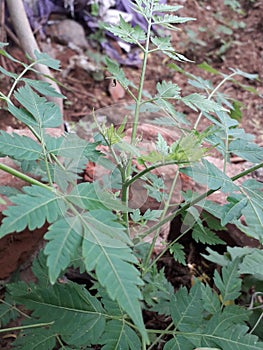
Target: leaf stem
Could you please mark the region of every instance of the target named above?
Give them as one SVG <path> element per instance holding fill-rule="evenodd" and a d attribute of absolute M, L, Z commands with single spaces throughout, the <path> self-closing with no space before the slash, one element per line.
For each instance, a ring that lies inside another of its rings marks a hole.
<path fill-rule="evenodd" d="M 40 323 L 36 324 L 28 325 L 13 327 L 2 329 L 0 329 L 0 333 L 8 332 L 13 331 L 26 329 L 42 327 L 50 326 L 55 323 L 54 322 L 53 320 L 52 322 L 44 323 Z"/>
<path fill-rule="evenodd" d="M 52 191 L 53 189 L 54 188 L 50 186 L 45 184 L 21 172 L 2 163 L 0 163 L 0 170 L 2 170 L 20 179 L 33 185 L 36 185 Z"/>

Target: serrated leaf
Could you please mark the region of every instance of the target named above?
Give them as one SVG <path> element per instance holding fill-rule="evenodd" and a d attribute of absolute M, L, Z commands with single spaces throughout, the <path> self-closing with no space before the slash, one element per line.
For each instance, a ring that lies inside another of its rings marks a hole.
<path fill-rule="evenodd" d="M 230 70 L 241 76 L 245 77 L 247 79 L 253 80 L 258 79 L 258 74 L 253 74 L 245 72 L 237 68 L 238 69 L 234 68 L 236 69 L 233 68 L 230 68 Z"/>
<path fill-rule="evenodd" d="M 182 8 L 184 7 L 181 5 L 169 5 L 156 2 L 156 3 L 153 4 L 153 13 L 156 12 L 176 12 Z"/>
<path fill-rule="evenodd" d="M 40 145 L 35 141 L 33 139 L 26 136 L 21 136 L 15 133 L 11 135 L 1 130 L 0 133 L 0 151 L 4 156 L 8 156 L 11 158 L 18 160 L 36 160 L 41 158 L 42 153 L 42 149 Z"/>
<path fill-rule="evenodd" d="M 239 267 L 239 273 L 242 274 L 251 274 L 253 275 L 258 274 L 262 276 L 263 276 L 262 265 L 263 267 L 263 251 L 258 249 L 253 248 L 250 253 L 245 255 L 243 260 L 240 264 Z"/>
<path fill-rule="evenodd" d="M 63 213 L 64 207 L 62 200 L 57 196 L 55 192 L 35 185 L 30 187 L 24 187 L 23 190 L 24 194 L 19 194 L 11 199 L 14 205 L 10 206 L 3 212 L 6 217 L 3 220 L 0 229 L 0 237 L 4 237 L 6 234 L 14 232 L 20 232 L 27 227 L 31 230 L 42 227 L 46 221 L 50 223 L 54 222 Z"/>
<path fill-rule="evenodd" d="M 47 82 L 39 80 L 35 80 L 27 78 L 22 78 L 21 81 L 23 81 L 36 90 L 41 94 L 45 96 L 49 96 L 61 98 L 65 98 L 65 96 L 55 90 L 54 87 Z"/>
<path fill-rule="evenodd" d="M 163 26 L 167 26 L 172 29 L 173 28 L 172 25 L 175 24 L 181 24 L 186 22 L 195 20 L 195 18 L 189 17 L 183 17 L 174 15 L 166 14 L 162 16 L 154 15 L 153 18 L 154 24 L 162 25 Z"/>
<path fill-rule="evenodd" d="M 79 234 L 79 230 L 75 229 L 76 225 L 80 225 L 78 217 L 67 217 L 55 222 L 54 224 L 49 227 L 48 232 L 44 237 L 48 242 L 45 247 L 44 252 L 47 256 L 47 265 L 49 269 L 49 276 L 51 284 L 54 284 L 61 273 L 64 270 L 69 266 L 74 254 L 78 249 L 81 245 L 82 239 L 82 235 Z"/>
<path fill-rule="evenodd" d="M 235 259 L 235 260 L 231 262 L 226 266 L 225 265 L 222 269 L 222 276 L 221 278 L 219 274 L 215 269 L 214 278 L 214 282 L 216 286 L 219 290 L 221 294 L 222 304 L 225 305 L 231 301 L 233 301 L 240 296 L 241 292 L 241 288 L 242 282 L 240 278 L 239 277 L 238 266 L 239 268 L 239 259 Z"/>
<path fill-rule="evenodd" d="M 192 237 L 196 242 L 200 242 L 204 244 L 214 245 L 217 244 L 224 244 L 226 243 L 222 240 L 213 232 L 208 228 L 203 225 L 199 219 L 195 225 L 194 225 L 192 233 Z"/>
<path fill-rule="evenodd" d="M 231 142 L 230 141 L 229 148 L 229 152 L 233 153 L 238 156 L 252 163 L 259 163 L 263 161 L 263 148 L 256 144 L 251 142 L 245 142 L 244 139 L 238 139 Z"/>
<path fill-rule="evenodd" d="M 133 26 L 124 20 L 122 16 L 120 14 L 119 21 L 119 25 L 104 25 L 106 29 L 107 30 L 116 36 L 122 39 L 126 42 L 134 44 L 137 44 L 146 40 L 146 34 L 142 28 L 138 25 Z"/>
<path fill-rule="evenodd" d="M 35 49 L 34 54 L 35 56 L 38 64 L 42 64 L 49 67 L 55 70 L 59 70 L 60 68 L 60 61 L 56 59 L 53 58 L 46 53 L 40 52 L 36 50 Z"/>
<path fill-rule="evenodd" d="M 221 189 L 221 191 L 225 193 L 230 192 L 238 191 L 239 187 L 233 183 L 233 181 L 224 173 L 213 164 L 203 158 L 202 164 L 196 164 L 191 167 L 181 168 L 180 171 L 187 175 L 191 177 L 197 182 L 208 186 L 208 188 L 214 190 Z"/>
<path fill-rule="evenodd" d="M 248 333 L 249 327 L 242 325 L 235 325 L 237 326 L 230 327 L 223 332 L 217 332 L 220 333 L 213 336 L 207 334 L 207 339 L 211 339 L 211 341 L 217 345 L 222 349 L 237 350 L 259 350 L 263 348 L 263 342 L 259 342 L 256 336 Z"/>
<path fill-rule="evenodd" d="M 217 264 L 221 266 L 227 266 L 230 260 L 224 255 L 222 255 L 217 252 L 212 250 L 211 248 L 207 247 L 206 250 L 209 254 L 210 255 L 200 254 L 207 260 Z"/>
<path fill-rule="evenodd" d="M 263 218 L 263 194 L 262 190 L 263 188 L 263 184 L 253 179 L 250 179 L 243 182 L 242 187 L 242 193 L 246 195 L 247 201 L 247 205 L 243 208 L 242 213 L 245 217 L 246 225 L 239 223 L 235 222 L 235 224 L 239 226 L 242 230 L 249 235 L 257 239 L 262 240 L 263 234 L 262 236 Z"/>
<path fill-rule="evenodd" d="M 187 96 L 186 96 L 181 99 L 185 104 L 191 108 L 196 111 L 198 111 L 198 109 L 203 112 L 209 112 L 224 111 L 225 109 L 219 104 L 210 99 L 209 99 L 202 95 L 197 93 L 194 93 Z"/>
<path fill-rule="evenodd" d="M 158 93 L 157 97 L 160 98 L 180 98 L 180 89 L 177 84 L 172 83 L 171 81 L 167 82 L 165 81 L 160 82 L 162 83 L 158 82 L 156 86 Z"/>
<path fill-rule="evenodd" d="M 91 345 L 98 341 L 105 327 L 105 320 L 104 311 L 99 301 L 88 292 L 84 287 L 68 281 L 67 283 L 55 284 L 55 286 L 43 288 L 43 285 L 39 286 L 32 284 L 28 285 L 23 282 L 9 285 L 8 289 L 16 302 L 25 306 L 28 310 L 32 310 L 32 317 L 39 322 L 54 322 L 50 327 L 50 332 L 56 332 L 69 345 L 74 345 L 78 347 L 82 345 Z M 36 332 L 33 328 L 32 333 Z"/>
<path fill-rule="evenodd" d="M 191 332 L 198 331 L 200 325 L 202 320 L 202 313 L 203 307 L 201 301 L 201 284 L 197 282 L 191 289 L 189 294 L 185 287 L 180 288 L 171 299 L 170 310 L 173 321 L 175 328 L 183 332 Z"/>
<path fill-rule="evenodd" d="M 116 320 L 112 320 L 107 322 L 104 334 L 102 336 L 100 339 L 100 343 L 103 344 L 102 350 L 115 350 L 119 349 L 126 350 L 137 350 L 141 348 L 141 343 L 139 338 L 133 329 L 121 321 Z"/>
<path fill-rule="evenodd" d="M 221 309 L 221 304 L 218 296 L 209 285 L 205 285 L 203 283 L 201 286 L 202 294 L 203 306 L 206 311 L 211 315 L 213 315 L 219 313 Z"/>
<path fill-rule="evenodd" d="M 57 335 L 56 331 L 45 328 L 39 329 L 38 328 L 33 330 L 26 330 L 20 333 L 17 338 L 12 344 L 12 345 L 15 349 L 24 350 L 52 350 L 55 348 Z"/>
<path fill-rule="evenodd" d="M 174 293 L 174 288 L 170 282 L 169 283 L 165 276 L 164 269 L 157 271 L 157 268 L 154 266 L 144 277 L 145 285 L 143 291 L 144 300 L 147 305 L 150 309 L 150 311 L 154 311 L 162 315 L 170 315 L 170 303 L 171 297 Z"/>
<path fill-rule="evenodd" d="M 164 139 L 162 135 L 159 132 L 158 134 L 156 145 L 156 147 L 157 151 L 161 153 L 163 156 L 167 156 L 168 155 L 169 147 L 167 143 Z"/>
<path fill-rule="evenodd" d="M 95 269 L 97 277 L 101 285 L 105 287 L 110 297 L 118 302 L 121 307 L 126 311 L 140 331 L 144 339 L 147 339 L 145 328 L 142 317 L 140 302 L 139 301 L 142 297 L 138 286 L 143 284 L 139 276 L 139 273 L 133 264 L 138 261 L 132 253 L 130 248 L 119 240 L 107 237 L 107 231 L 104 233 L 98 230 L 98 221 L 94 221 L 93 226 L 91 222 L 91 217 L 86 217 L 86 224 L 84 228 L 85 232 L 82 247 L 82 253 L 87 271 L 91 271 Z"/>
<path fill-rule="evenodd" d="M 178 243 L 174 243 L 170 248 L 169 250 L 172 255 L 173 253 L 173 256 L 174 260 L 184 265 L 186 265 L 185 254 L 184 250 L 184 246 Z"/>
<path fill-rule="evenodd" d="M 19 88 L 14 94 L 16 99 L 31 115 L 31 122 L 30 126 L 36 127 L 38 132 L 40 128 L 53 128 L 57 127 L 61 125 L 62 121 L 61 113 L 58 106 L 51 102 L 47 102 L 45 98 L 38 95 L 27 85 Z M 11 109 L 9 105 L 10 113 L 16 111 L 16 109 L 12 108 Z M 16 113 L 15 116 L 19 119 L 20 115 Z"/>

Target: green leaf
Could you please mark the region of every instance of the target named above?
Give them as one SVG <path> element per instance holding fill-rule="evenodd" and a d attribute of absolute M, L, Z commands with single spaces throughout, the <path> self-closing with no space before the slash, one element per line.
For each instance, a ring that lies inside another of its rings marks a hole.
<path fill-rule="evenodd" d="M 169 250 L 172 255 L 173 253 L 173 256 L 174 260 L 186 266 L 186 261 L 184 249 L 184 246 L 178 243 L 174 243 L 170 248 Z"/>
<path fill-rule="evenodd" d="M 202 284 L 201 286 L 202 294 L 203 306 L 206 311 L 211 315 L 213 315 L 219 313 L 221 309 L 221 305 L 219 297 L 212 288 L 208 285 Z"/>
<path fill-rule="evenodd" d="M 117 320 L 112 320 L 107 322 L 104 333 L 100 339 L 100 343 L 103 344 L 102 350 L 115 350 L 119 349 L 126 350 L 136 350 L 141 349 L 141 343 L 139 338 L 133 329 L 126 324 L 121 321 Z"/>
<path fill-rule="evenodd" d="M 263 194 L 262 190 L 263 188 L 263 184 L 253 179 L 250 179 L 243 182 L 242 187 L 242 193 L 246 195 L 247 201 L 247 205 L 242 209 L 242 213 L 245 218 L 246 225 L 244 225 L 240 222 L 235 222 L 236 225 L 243 231 L 249 235 L 257 239 L 262 240 L 263 238 L 262 232 L 263 222 Z"/>
<path fill-rule="evenodd" d="M 191 108 L 196 111 L 200 110 L 203 112 L 210 112 L 221 111 L 225 110 L 221 105 L 209 99 L 202 95 L 197 93 L 193 93 L 181 99 L 185 104 Z"/>
<path fill-rule="evenodd" d="M 92 183 L 81 183 L 74 187 L 70 194 L 66 196 L 67 200 L 73 203 L 79 207 L 83 209 L 91 210 L 98 209 L 111 209 L 117 211 L 127 211 L 129 210 L 123 203 L 108 192 L 103 187 L 102 189 L 97 181 Z"/>
<path fill-rule="evenodd" d="M 99 301 L 88 293 L 88 291 L 83 287 L 69 281 L 65 283 L 56 284 L 51 287 L 47 285 L 44 289 L 42 284 L 40 287 L 34 284 L 27 285 L 23 282 L 9 285 L 8 289 L 16 302 L 24 305 L 27 309 L 32 311 L 32 316 L 35 322 L 54 322 L 50 327 L 50 332 L 55 332 L 69 345 L 73 345 L 79 347 L 82 345 L 88 346 L 97 342 L 103 331 L 105 326 L 105 320 L 104 311 Z M 36 330 L 32 329 L 30 333 L 34 334 Z M 27 343 L 26 338 L 23 342 Z"/>
<path fill-rule="evenodd" d="M 239 259 L 235 259 L 235 260 L 222 268 L 222 276 L 221 278 L 219 274 L 215 269 L 214 278 L 214 282 L 216 286 L 219 290 L 221 294 L 222 304 L 225 305 L 231 301 L 233 301 L 240 296 L 241 292 L 241 287 L 242 281 L 239 277 L 238 266 L 239 268 Z"/>
<path fill-rule="evenodd" d="M 248 202 L 248 199 L 245 197 L 241 196 L 241 199 L 240 197 L 238 198 L 229 197 L 228 200 L 230 203 L 223 206 L 224 212 L 223 210 L 223 215 L 221 219 L 221 224 L 224 226 L 228 223 L 240 218 L 241 214 L 242 216 L 242 211 L 246 206 Z"/>
<path fill-rule="evenodd" d="M 200 68 L 210 73 L 220 75 L 221 73 L 221 72 L 215 69 L 210 65 L 207 62 L 203 62 L 203 63 L 196 65 Z"/>
<path fill-rule="evenodd" d="M 218 330 L 218 334 L 212 335 L 207 334 L 206 338 L 211 340 L 211 341 L 222 349 L 237 350 L 259 350 L 263 348 L 263 342 L 259 342 L 257 337 L 253 335 L 248 333 L 248 327 L 244 325 L 238 325 L 227 328 L 223 332 Z"/>
<path fill-rule="evenodd" d="M 36 160 L 40 158 L 42 154 L 42 150 L 40 145 L 32 139 L 26 136 L 21 136 L 15 133 L 11 135 L 1 130 L 0 133 L 0 151 L 4 156 L 8 156 L 14 159 L 19 160 Z"/>
<path fill-rule="evenodd" d="M 80 225 L 78 217 L 67 217 L 55 222 L 54 224 L 49 227 L 49 231 L 45 235 L 44 237 L 48 242 L 45 247 L 44 252 L 47 256 L 47 265 L 49 269 L 49 276 L 51 284 L 54 284 L 62 271 L 66 269 L 70 264 L 75 252 L 76 252 L 81 245 L 82 239 L 82 235 L 79 234 L 79 230 L 75 229 L 76 225 Z"/>
<path fill-rule="evenodd" d="M 24 187 L 23 190 L 24 194 L 19 194 L 11 199 L 14 205 L 8 207 L 3 213 L 6 216 L 3 220 L 0 229 L 0 238 L 4 237 L 6 234 L 14 232 L 20 232 L 27 227 L 31 230 L 42 227 L 46 221 L 50 223 L 54 222 L 59 216 L 63 214 L 64 208 L 62 200 L 58 197 L 54 191 L 48 190 L 35 185 L 30 187 Z"/>
<path fill-rule="evenodd" d="M 176 12 L 184 7 L 181 5 L 171 5 L 159 3 L 158 0 L 156 3 L 154 2 L 152 11 L 155 12 L 160 12 Z"/>
<path fill-rule="evenodd" d="M 183 332 L 198 332 L 199 327 L 201 326 L 203 306 L 201 300 L 201 285 L 197 280 L 195 284 L 191 289 L 189 294 L 185 287 L 180 288 L 171 299 L 170 306 L 170 310 L 175 329 L 177 329 Z"/>
<path fill-rule="evenodd" d="M 158 93 L 157 97 L 160 98 L 173 98 L 177 99 L 180 98 L 180 89 L 178 85 L 171 82 L 172 81 L 167 82 L 165 81 L 160 82 L 162 83 L 158 82 L 156 86 Z"/>
<path fill-rule="evenodd" d="M 213 232 L 202 224 L 201 220 L 197 220 L 197 222 L 194 226 L 193 228 L 192 235 L 193 239 L 197 242 L 200 242 L 204 244 L 214 245 L 217 244 L 227 244 L 222 240 Z"/>
<path fill-rule="evenodd" d="M 233 181 L 224 173 L 213 164 L 203 158 L 202 164 L 196 164 L 191 167 L 181 168 L 180 171 L 185 174 L 193 178 L 197 182 L 206 185 L 207 183 L 208 188 L 214 190 L 221 189 L 224 193 L 231 192 L 239 190 L 239 187 L 233 183 Z"/>
<path fill-rule="evenodd" d="M 169 147 L 163 137 L 159 132 L 158 135 L 158 136 L 156 144 L 156 148 L 158 152 L 160 152 L 163 156 L 167 156 L 168 155 Z"/>
<path fill-rule="evenodd" d="M 57 127 L 61 125 L 62 121 L 61 113 L 58 106 L 51 102 L 47 102 L 45 98 L 38 95 L 27 85 L 19 88 L 14 94 L 17 101 L 31 114 L 31 118 L 29 126 L 33 126 L 40 134 L 40 128 L 53 128 Z M 15 113 L 15 117 L 24 122 L 25 121 L 20 119 L 20 113 L 18 113 L 16 108 L 11 107 L 9 103 L 9 109 L 11 113 Z M 26 117 L 27 121 L 30 118 Z M 22 111 L 22 118 L 24 115 Z"/>
<path fill-rule="evenodd" d="M 51 329 L 46 328 L 40 329 L 37 328 L 33 330 L 25 330 L 19 334 L 16 340 L 11 344 L 13 345 L 15 349 L 24 350 L 52 350 L 55 348 L 57 335 L 56 331 Z"/>
<path fill-rule="evenodd" d="M 250 254 L 246 254 L 244 257 L 243 261 L 240 263 L 239 268 L 239 273 L 242 274 L 250 274 L 254 275 L 257 274 L 263 276 L 262 265 L 263 267 L 263 251 L 258 249 L 254 249 L 250 251 L 252 252 Z"/>
<path fill-rule="evenodd" d="M 263 162 L 263 147 L 261 147 L 254 143 L 244 141 L 243 139 L 238 139 L 231 142 L 230 141 L 229 148 L 229 152 L 233 153 L 238 156 L 252 163 L 258 163 Z"/>
<path fill-rule="evenodd" d="M 14 302 L 8 293 L 6 293 L 5 298 L 4 300 L 0 299 L 0 325 L 1 329 L 8 324 L 11 320 L 15 320 L 19 315 L 19 313 Z"/>
<path fill-rule="evenodd" d="M 35 50 L 34 52 L 35 58 L 36 56 L 37 63 L 42 64 L 51 68 L 55 70 L 59 70 L 60 68 L 60 61 L 56 59 L 53 58 L 46 53 L 38 52 L 40 51 Z"/>
<path fill-rule="evenodd" d="M 45 96 L 49 96 L 61 98 L 65 98 L 65 96 L 55 90 L 54 87 L 47 82 L 38 80 L 35 80 L 27 78 L 22 78 L 21 81 L 23 81 L 36 90 L 41 94 Z"/>
<path fill-rule="evenodd" d="M 162 315 L 170 315 L 170 304 L 171 298 L 174 293 L 174 288 L 170 282 L 169 283 L 165 276 L 164 269 L 161 269 L 159 272 L 156 267 L 157 266 L 153 266 L 151 270 L 144 277 L 145 285 L 142 292 L 143 292 L 144 300 L 147 305 L 150 309 L 150 310 Z"/>
<path fill-rule="evenodd" d="M 153 18 L 154 24 L 163 25 L 161 26 L 167 27 L 171 29 L 173 28 L 172 24 L 181 24 L 186 22 L 195 20 L 195 18 L 189 17 L 182 17 L 174 15 L 166 14 L 162 16 L 153 16 Z"/>
<path fill-rule="evenodd" d="M 146 40 L 146 36 L 145 32 L 141 29 L 139 25 L 134 26 L 134 27 L 124 20 L 122 16 L 120 14 L 119 21 L 120 19 L 119 25 L 110 25 L 106 24 L 104 25 L 106 29 L 116 36 L 122 39 L 126 42 L 134 44 L 137 44 Z"/>
<path fill-rule="evenodd" d="M 147 339 L 144 323 L 142 317 L 140 301 L 142 296 L 138 287 L 143 284 L 139 276 L 139 273 L 133 264 L 137 262 L 130 249 L 119 241 L 115 241 L 116 249 L 114 246 L 114 240 L 108 240 L 108 245 L 107 242 L 96 226 L 91 226 L 90 220 L 86 219 L 88 224 L 85 228 L 85 234 L 82 247 L 82 252 L 87 271 L 91 271 L 95 269 L 97 277 L 101 285 L 105 287 L 110 297 L 118 302 L 122 309 L 125 310 L 138 328 L 144 339 Z"/>

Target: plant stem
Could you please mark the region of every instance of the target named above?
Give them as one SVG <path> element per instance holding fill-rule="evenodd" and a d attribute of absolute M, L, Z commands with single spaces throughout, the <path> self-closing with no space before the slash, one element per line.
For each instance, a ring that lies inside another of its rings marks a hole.
<path fill-rule="evenodd" d="M 143 48 L 144 55 L 143 60 L 139 86 L 137 97 L 135 101 L 136 101 L 134 116 L 132 132 L 130 144 L 134 146 L 136 139 L 139 120 L 140 109 L 143 89 L 145 77 L 147 65 L 147 59 L 148 59 L 150 39 L 151 34 L 152 18 L 148 19 L 147 35 L 146 39 L 145 48 Z M 132 162 L 132 158 L 130 158 L 127 165 L 125 172 L 125 180 L 122 186 L 122 200 L 125 205 L 128 206 L 129 194 L 129 185 L 127 182 L 131 176 Z M 129 226 L 128 213 L 124 213 L 123 218 L 127 225 L 127 229 L 129 232 Z M 153 7 L 153 0 L 152 5 Z"/>
<path fill-rule="evenodd" d="M 165 203 L 164 208 L 162 212 L 162 217 L 161 215 L 160 221 L 162 221 L 165 217 L 170 206 L 171 199 L 173 194 L 176 183 L 179 175 L 179 171 L 177 171 L 172 183 L 167 201 Z M 161 227 L 159 227 L 156 231 L 146 258 L 144 265 L 145 269 L 142 270 L 144 270 L 143 274 L 144 276 L 147 271 L 147 265 L 148 265 L 152 255 L 155 245 L 157 239 L 159 235 Z"/>
<path fill-rule="evenodd" d="M 33 185 L 36 185 L 52 191 L 53 189 L 54 188 L 41 182 L 31 177 L 26 175 L 21 172 L 10 167 L 2 163 L 0 163 L 0 170 L 2 170 L 20 179 Z"/>
<path fill-rule="evenodd" d="M 54 321 L 46 323 L 42 323 L 36 324 L 28 325 L 13 327 L 2 329 L 0 329 L 0 333 L 9 332 L 19 330 L 34 328 L 50 326 L 55 323 L 54 322 Z"/>

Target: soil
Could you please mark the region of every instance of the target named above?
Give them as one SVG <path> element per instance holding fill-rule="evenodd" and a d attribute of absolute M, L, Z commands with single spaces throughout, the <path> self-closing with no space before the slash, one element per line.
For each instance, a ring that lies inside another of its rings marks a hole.
<path fill-rule="evenodd" d="M 193 62 L 186 63 L 174 62 L 181 68 L 190 73 L 212 81 L 216 86 L 222 78 L 217 75 L 213 75 L 199 68 L 198 64 L 206 62 L 216 69 L 225 74 L 231 73 L 230 68 L 239 69 L 245 72 L 258 75 L 258 80 L 249 80 L 245 78 L 238 78 L 239 85 L 229 81 L 221 88 L 222 92 L 241 102 L 242 116 L 240 123 L 245 130 L 254 135 L 257 143 L 263 144 L 263 88 L 262 84 L 263 74 L 263 1 L 247 0 L 240 1 L 241 5 L 240 11 L 235 11 L 224 5 L 224 1 L 210 1 L 206 0 L 192 1 L 179 0 L 175 3 L 186 6 L 180 11 L 180 15 L 197 19 L 182 26 L 180 31 L 171 32 L 173 47 Z M 43 50 L 47 50 L 49 54 L 61 61 L 61 72 L 55 72 L 54 76 L 61 84 L 62 93 L 67 97 L 64 103 L 64 120 L 72 127 L 83 118 L 88 116 L 93 111 L 120 103 L 129 101 L 129 96 L 122 90 L 113 92 L 112 82 L 104 71 L 99 68 L 99 75 L 95 75 L 76 62 L 78 56 L 86 55 L 90 57 L 95 54 L 103 55 L 99 47 L 92 41 L 88 41 L 88 46 L 79 50 L 56 38 L 41 38 L 37 36 Z M 0 240 L 0 261 L 1 265 L 0 278 L 5 282 L 18 267 L 30 263 L 33 253 L 39 245 L 43 233 L 40 229 L 38 233 L 24 232 L 26 238 L 21 241 L 21 234 L 15 234 Z M 164 265 L 167 278 L 177 287 L 181 285 L 191 286 L 193 276 L 210 276 L 214 266 L 210 265 L 200 258 L 200 252 L 203 252 L 204 246 L 188 240 L 188 266 L 183 267 L 178 264 L 177 269 L 172 257 L 166 254 L 160 262 L 160 267 Z M 148 70 L 146 74 L 145 89 L 151 93 L 155 92 L 156 83 L 162 80 L 171 80 L 179 85 L 185 95 L 193 91 L 192 87 L 188 84 L 186 76 L 175 71 L 171 66 L 172 61 L 162 56 L 149 56 Z M 0 113 L 0 129 L 5 129 L 9 126 L 16 128 L 22 128 L 21 124 L 1 108 Z M 130 67 L 124 66 L 123 68 L 128 78 L 138 83 L 141 67 Z M 8 51 L 17 58 L 24 60 L 24 55 L 19 47 L 7 36 L 10 46 Z M 11 71 L 17 71 L 17 66 L 12 62 L 1 57 L 1 66 Z M 9 82 L 7 77 L 1 76 L 0 85 L 0 91 L 6 93 Z M 193 123 L 197 116 L 187 108 L 181 106 L 180 112 L 184 112 Z M 149 326 L 153 327 L 152 323 L 160 327 L 164 320 L 149 320 Z M 255 89 L 255 94 L 248 91 L 241 86 L 248 85 Z M 9 344 L 0 343 L 0 348 L 7 349 Z M 200 127 L 206 126 L 207 122 L 203 120 Z M 169 235 L 173 235 L 173 227 Z"/>

